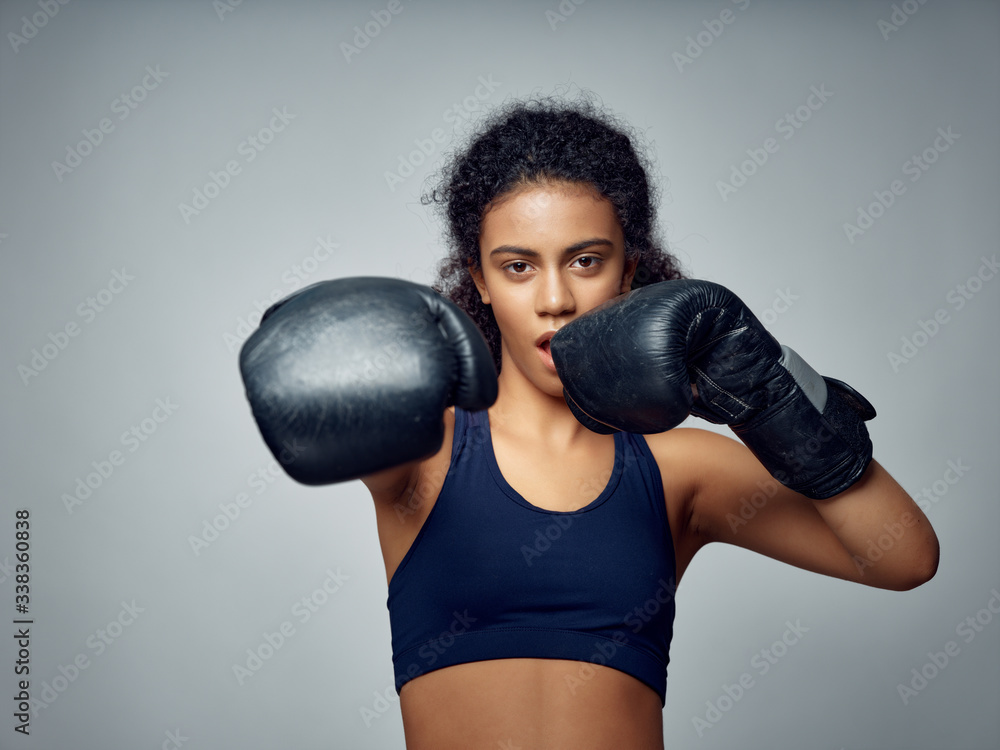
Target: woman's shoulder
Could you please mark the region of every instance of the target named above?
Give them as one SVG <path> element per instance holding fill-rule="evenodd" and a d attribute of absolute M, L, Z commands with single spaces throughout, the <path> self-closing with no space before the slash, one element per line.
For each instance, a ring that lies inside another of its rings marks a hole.
<path fill-rule="evenodd" d="M 666 492 L 687 503 L 692 502 L 696 494 L 712 484 L 725 474 L 732 473 L 745 463 L 748 456 L 756 466 L 756 460 L 742 442 L 731 437 L 708 430 L 694 427 L 677 427 L 666 432 L 643 436 L 660 470 Z"/>
<path fill-rule="evenodd" d="M 662 433 L 644 435 L 648 447 L 660 466 L 667 464 L 671 466 L 678 477 L 693 475 L 705 468 L 717 464 L 722 457 L 720 451 L 725 452 L 733 446 L 743 446 L 740 442 L 730 437 L 712 431 L 694 427 L 678 427 Z"/>
<path fill-rule="evenodd" d="M 663 433 L 645 436 L 647 444 L 663 475 L 665 488 L 668 482 L 686 498 L 690 499 L 699 492 L 721 485 L 753 479 L 763 470 L 758 460 L 742 442 L 733 437 L 704 429 L 692 427 L 678 427 Z"/>

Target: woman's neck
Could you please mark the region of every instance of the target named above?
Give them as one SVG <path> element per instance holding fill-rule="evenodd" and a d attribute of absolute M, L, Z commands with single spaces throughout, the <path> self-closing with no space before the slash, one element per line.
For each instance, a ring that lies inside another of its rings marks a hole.
<path fill-rule="evenodd" d="M 495 433 L 498 429 L 506 435 L 531 442 L 541 442 L 554 448 L 561 446 L 570 448 L 597 435 L 579 423 L 568 407 L 560 390 L 556 393 L 545 392 L 530 381 L 514 366 L 510 365 L 501 369 L 498 381 L 498 399 L 489 410 L 491 428 Z"/>

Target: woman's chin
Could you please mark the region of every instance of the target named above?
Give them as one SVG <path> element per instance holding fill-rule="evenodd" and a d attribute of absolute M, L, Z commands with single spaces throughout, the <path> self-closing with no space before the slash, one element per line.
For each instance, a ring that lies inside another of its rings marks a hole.
<path fill-rule="evenodd" d="M 551 361 L 551 356 L 544 356 L 538 347 L 534 347 L 535 351 L 528 351 L 523 359 L 515 358 L 506 359 L 501 368 L 501 373 L 509 368 L 517 371 L 518 375 L 541 392 L 549 396 L 563 400 L 563 387 L 555 368 Z"/>
<path fill-rule="evenodd" d="M 536 387 L 545 394 L 564 401 L 563 386 L 556 373 L 546 371 L 540 377 L 533 380 Z"/>

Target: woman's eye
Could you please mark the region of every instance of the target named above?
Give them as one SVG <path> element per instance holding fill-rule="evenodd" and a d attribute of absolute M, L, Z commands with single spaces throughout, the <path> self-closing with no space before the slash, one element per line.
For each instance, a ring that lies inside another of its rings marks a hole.
<path fill-rule="evenodd" d="M 599 263 L 599 259 L 595 257 L 591 256 L 584 256 L 576 260 L 583 268 L 590 268 L 595 267 Z"/>
<path fill-rule="evenodd" d="M 519 274 L 523 272 L 527 268 L 527 264 L 523 262 L 515 262 L 506 266 L 507 270 L 513 270 L 515 274 Z"/>

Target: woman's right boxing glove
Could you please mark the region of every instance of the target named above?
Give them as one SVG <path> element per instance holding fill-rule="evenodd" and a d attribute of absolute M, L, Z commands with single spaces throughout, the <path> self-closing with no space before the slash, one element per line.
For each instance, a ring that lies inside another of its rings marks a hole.
<path fill-rule="evenodd" d="M 239 364 L 251 410 L 266 444 L 290 477 L 306 485 L 321 485 L 350 480 L 435 454 L 440 448 L 444 436 L 443 412 L 450 404 L 477 411 L 491 406 L 497 395 L 497 374 L 484 337 L 465 312 L 426 286 L 399 279 L 372 277 L 355 277 L 320 282 L 304 288 L 275 304 L 265 312 L 258 329 L 247 340 L 240 351 Z"/>

